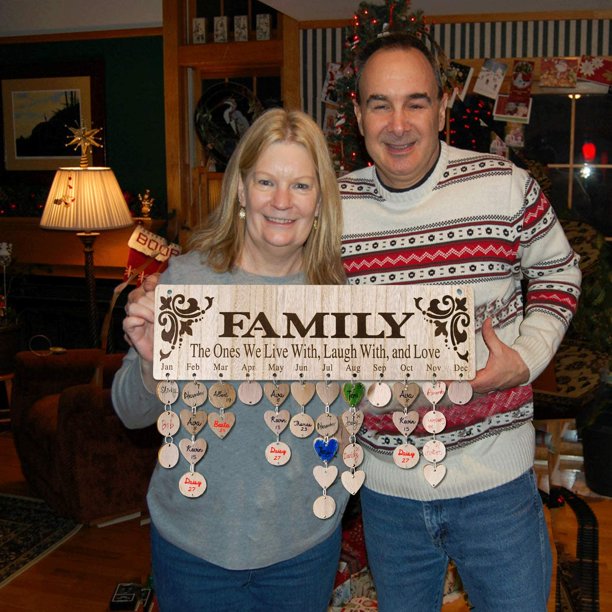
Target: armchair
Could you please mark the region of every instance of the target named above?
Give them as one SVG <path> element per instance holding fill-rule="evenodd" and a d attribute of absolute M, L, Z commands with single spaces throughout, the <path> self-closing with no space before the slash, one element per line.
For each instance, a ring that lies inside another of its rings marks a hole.
<path fill-rule="evenodd" d="M 83 523 L 92 523 L 146 509 L 145 496 L 160 444 L 160 437 L 154 426 L 141 430 L 127 430 L 117 417 L 112 406 L 110 387 L 115 372 L 120 367 L 122 355 L 105 353 L 97 349 L 74 349 L 58 355 L 40 356 L 30 352 L 17 353 L 11 410 L 11 423 L 17 452 L 25 478 L 33 493 L 43 499 L 60 515 L 73 518 Z M 102 386 L 91 381 L 101 365 Z"/>

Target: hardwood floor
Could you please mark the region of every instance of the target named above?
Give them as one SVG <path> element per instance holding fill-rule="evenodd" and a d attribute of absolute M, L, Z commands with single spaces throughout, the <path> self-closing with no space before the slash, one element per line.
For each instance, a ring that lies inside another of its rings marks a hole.
<path fill-rule="evenodd" d="M 64 544 L 16 578 L 0 590 L 0 609 L 6 612 L 105 612 L 117 583 L 122 582 L 144 583 L 149 575 L 150 561 L 149 527 L 141 524 L 140 518 L 104 527 L 83 526 L 79 532 Z M 4 430 L 0 435 L 0 493 L 31 495 L 22 475 L 10 432 Z"/>
<path fill-rule="evenodd" d="M 106 612 L 110 598 L 118 582 L 145 582 L 150 570 L 149 528 L 137 518 L 129 521 L 103 527 L 83 527 L 74 537 L 16 578 L 0 590 L 0 609 L 4 612 Z M 587 500 L 597 517 L 599 525 L 600 591 L 600 610 L 612 610 L 612 498 L 589 496 Z M 23 478 L 9 431 L 1 431 L 0 436 L 0 493 L 29 495 L 28 487 Z M 547 519 L 557 545 L 571 554 L 575 554 L 576 538 L 576 522 L 570 509 L 564 507 L 551 512 L 547 510 Z M 565 486 L 585 489 L 580 480 L 579 465 L 561 465 Z M 469 610 L 461 600 L 443 606 L 443 612 L 461 612 Z M 548 610 L 554 611 L 554 587 Z"/>

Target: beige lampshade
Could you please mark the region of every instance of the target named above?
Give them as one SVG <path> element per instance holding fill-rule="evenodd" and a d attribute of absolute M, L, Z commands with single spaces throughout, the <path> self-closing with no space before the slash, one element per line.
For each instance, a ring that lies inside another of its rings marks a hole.
<path fill-rule="evenodd" d="M 61 168 L 57 170 L 44 209 L 40 224 L 42 228 L 85 232 L 115 229 L 132 225 L 134 222 L 113 171 L 107 167 L 94 167 L 76 168 Z"/>

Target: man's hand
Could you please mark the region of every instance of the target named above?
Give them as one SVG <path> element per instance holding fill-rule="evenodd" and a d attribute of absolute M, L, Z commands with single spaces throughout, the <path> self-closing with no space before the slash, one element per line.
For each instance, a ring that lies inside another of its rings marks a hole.
<path fill-rule="evenodd" d="M 470 382 L 475 393 L 487 393 L 498 390 L 502 390 L 526 383 L 529 379 L 529 370 L 519 353 L 499 340 L 494 330 L 490 319 L 486 319 L 483 324 L 482 333 L 483 339 L 489 351 L 489 356 L 486 366 L 477 372 L 475 378 Z"/>

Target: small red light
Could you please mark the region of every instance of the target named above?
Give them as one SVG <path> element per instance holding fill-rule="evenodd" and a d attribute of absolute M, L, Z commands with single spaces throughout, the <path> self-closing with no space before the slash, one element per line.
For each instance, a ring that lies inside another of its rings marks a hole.
<path fill-rule="evenodd" d="M 586 141 L 582 146 L 582 154 L 585 162 L 590 163 L 594 161 L 596 157 L 596 147 L 594 143 Z"/>

